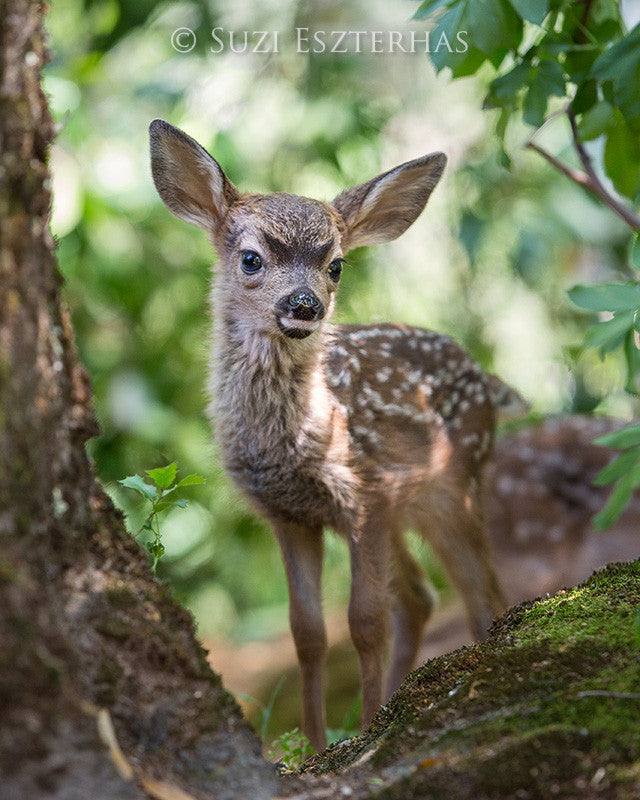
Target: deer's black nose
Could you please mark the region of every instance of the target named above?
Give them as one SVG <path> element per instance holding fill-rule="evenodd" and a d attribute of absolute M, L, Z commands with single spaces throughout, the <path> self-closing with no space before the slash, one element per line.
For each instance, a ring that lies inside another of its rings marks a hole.
<path fill-rule="evenodd" d="M 302 290 L 291 294 L 287 299 L 287 305 L 293 317 L 302 320 L 314 320 L 320 318 L 324 315 L 324 311 L 323 304 L 315 294 L 308 290 Z"/>

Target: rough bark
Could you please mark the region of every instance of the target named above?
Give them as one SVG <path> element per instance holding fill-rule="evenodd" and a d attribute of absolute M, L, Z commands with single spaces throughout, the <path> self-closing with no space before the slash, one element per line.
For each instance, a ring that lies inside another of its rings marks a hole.
<path fill-rule="evenodd" d="M 47 150 L 55 132 L 40 85 L 39 70 L 47 58 L 42 23 L 45 5 L 27 0 L 1 0 L 0 5 L 0 537 L 0 798 L 130 798 L 161 795 L 152 779 L 180 787 L 201 798 L 270 797 L 276 780 L 273 768 L 260 758 L 260 744 L 242 719 L 237 706 L 208 667 L 188 614 L 173 602 L 167 590 L 152 577 L 144 555 L 126 533 L 121 518 L 97 482 L 84 450 L 85 441 L 97 432 L 87 377 L 77 359 L 69 319 L 60 298 L 61 279 L 57 270 L 48 223 L 50 197 Z M 106 735 L 110 720 L 114 723 L 116 739 Z"/>

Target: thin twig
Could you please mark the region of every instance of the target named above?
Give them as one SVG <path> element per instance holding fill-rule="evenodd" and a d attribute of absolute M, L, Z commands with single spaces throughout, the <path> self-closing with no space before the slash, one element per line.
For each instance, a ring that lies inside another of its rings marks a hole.
<path fill-rule="evenodd" d="M 601 182 L 594 169 L 589 155 L 580 139 L 575 115 L 571 106 L 569 105 L 566 112 L 571 126 L 573 141 L 583 167 L 591 182 L 591 190 L 596 194 L 631 227 L 640 231 L 640 217 L 632 208 L 621 202 L 608 191 Z"/>
<path fill-rule="evenodd" d="M 570 168 L 550 153 L 542 148 L 533 141 L 528 141 L 526 146 L 538 153 L 557 169 L 575 182 L 588 189 L 592 190 L 588 176 L 580 170 Z"/>
<path fill-rule="evenodd" d="M 601 690 L 585 690 L 587 691 L 582 691 L 577 694 L 577 698 L 594 697 L 607 697 L 617 699 L 631 699 L 640 700 L 640 693 L 630 693 Z"/>
<path fill-rule="evenodd" d="M 570 122 L 574 145 L 585 172 L 569 167 L 553 155 L 539 146 L 531 138 L 525 145 L 539 154 L 557 169 L 572 180 L 598 197 L 634 230 L 640 230 L 640 216 L 631 208 L 620 201 L 609 192 L 599 179 L 593 167 L 591 160 L 580 138 L 574 113 L 570 105 L 565 110 Z"/>

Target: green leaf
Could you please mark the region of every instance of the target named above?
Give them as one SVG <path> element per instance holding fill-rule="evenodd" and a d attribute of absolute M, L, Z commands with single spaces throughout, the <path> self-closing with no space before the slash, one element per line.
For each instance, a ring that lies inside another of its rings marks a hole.
<path fill-rule="evenodd" d="M 165 546 L 160 542 L 148 543 L 147 548 L 148 552 L 152 555 L 157 559 L 163 556 L 165 552 Z"/>
<path fill-rule="evenodd" d="M 615 449 L 624 449 L 640 445 L 640 424 L 634 424 L 621 429 L 598 437 L 594 439 L 594 443 L 600 445 L 614 448 Z"/>
<path fill-rule="evenodd" d="M 596 59 L 591 72 L 592 76 L 604 80 L 617 80 L 624 76 L 633 76 L 640 61 L 640 24 L 637 24 L 628 35 L 615 43 Z"/>
<path fill-rule="evenodd" d="M 579 85 L 571 104 L 574 114 L 578 115 L 583 114 L 594 106 L 598 100 L 597 85 L 595 79 L 589 79 Z"/>
<path fill-rule="evenodd" d="M 541 84 L 548 95 L 554 95 L 560 97 L 565 97 L 565 82 L 563 69 L 557 61 L 549 59 L 541 59 L 538 66 L 538 70 L 537 81 Z"/>
<path fill-rule="evenodd" d="M 525 96 L 523 104 L 523 118 L 526 123 L 536 128 L 540 127 L 544 121 L 546 113 L 548 96 L 537 82 L 533 82 L 530 86 Z"/>
<path fill-rule="evenodd" d="M 590 328 L 585 338 L 585 345 L 588 347 L 601 347 L 608 350 L 612 349 L 622 342 L 622 340 L 634 324 L 635 311 L 623 311 L 614 315 L 612 319 L 597 323 Z"/>
<path fill-rule="evenodd" d="M 448 7 L 457 0 L 424 0 L 412 18 L 417 20 L 431 17 L 439 10 L 444 7 Z"/>
<path fill-rule="evenodd" d="M 640 305 L 640 284 L 633 282 L 625 284 L 602 284 L 590 286 L 578 285 L 569 290 L 568 294 L 574 304 L 584 309 L 595 311 L 608 311 L 612 312 L 636 310 Z"/>
<path fill-rule="evenodd" d="M 171 486 L 175 479 L 177 471 L 177 463 L 174 462 L 164 467 L 145 471 L 148 472 L 147 473 L 160 489 L 167 489 Z"/>
<path fill-rule="evenodd" d="M 486 56 L 471 43 L 464 50 L 457 40 L 457 34 L 465 29 L 461 23 L 465 8 L 465 1 L 454 4 L 440 17 L 436 26 L 430 33 L 430 58 L 438 72 L 445 67 L 451 68 L 454 77 L 461 77 L 475 72 L 486 59 Z M 441 46 L 442 42 L 448 42 L 454 52 L 450 52 L 446 46 Z"/>
<path fill-rule="evenodd" d="M 563 67 L 571 82 L 577 85 L 582 83 L 591 77 L 591 70 L 595 60 L 601 52 L 599 47 L 594 44 L 576 45 L 572 37 L 569 38 L 569 48 L 563 63 Z M 554 46 L 545 45 L 545 50 L 553 53 Z"/>
<path fill-rule="evenodd" d="M 636 269 L 640 271 L 640 234 L 636 234 L 632 239 L 630 243 L 629 254 L 630 262 L 632 266 Z"/>
<path fill-rule="evenodd" d="M 595 61 L 590 75 L 605 83 L 611 82 L 612 88 L 612 101 L 620 109 L 623 119 L 627 125 L 632 125 L 632 119 L 640 115 L 640 23 L 629 34 L 615 43 Z M 633 126 L 636 130 L 639 121 L 633 119 Z"/>
<path fill-rule="evenodd" d="M 608 131 L 604 154 L 604 163 L 607 174 L 612 181 L 616 190 L 621 194 L 634 200 L 640 190 L 640 137 L 633 132 L 626 123 L 620 112 L 616 110 L 614 126 Z"/>
<path fill-rule="evenodd" d="M 182 479 L 178 482 L 177 487 L 181 487 L 185 486 L 194 485 L 204 484 L 205 482 L 204 478 L 197 474 L 191 474 Z"/>
<path fill-rule="evenodd" d="M 523 118 L 525 122 L 535 127 L 543 125 L 547 109 L 549 95 L 565 96 L 565 83 L 562 68 L 558 63 L 549 59 L 542 59 L 533 73 L 533 77 L 529 82 L 529 89 L 525 97 L 523 105 Z"/>
<path fill-rule="evenodd" d="M 578 124 L 578 129 L 581 140 L 586 141 L 597 138 L 602 135 L 614 125 L 614 109 L 605 99 L 598 102 L 590 109 L 583 114 Z"/>
<path fill-rule="evenodd" d="M 638 347 L 638 334 L 637 329 L 639 321 L 636 316 L 634 328 L 627 332 L 624 342 L 624 350 L 627 367 L 627 379 L 625 389 L 629 394 L 640 394 L 640 351 Z"/>
<path fill-rule="evenodd" d="M 145 482 L 142 476 L 136 474 L 117 481 L 127 488 L 133 489 L 147 499 L 153 501 L 158 497 L 158 493 L 156 487 Z"/>
<path fill-rule="evenodd" d="M 521 88 L 528 82 L 531 71 L 531 66 L 529 62 L 518 63 L 512 70 L 507 73 L 494 79 L 489 88 L 488 100 L 494 105 L 515 104 L 516 95 Z"/>
<path fill-rule="evenodd" d="M 602 511 L 594 517 L 594 527 L 598 530 L 605 530 L 610 527 L 619 517 L 627 505 L 635 488 L 640 484 L 640 464 L 625 474 L 617 483 L 606 505 Z"/>
<path fill-rule="evenodd" d="M 186 508 L 188 505 L 188 501 L 184 499 L 180 499 L 176 500 L 169 500 L 165 501 L 163 500 L 155 506 L 156 513 L 160 513 L 170 508 L 176 507 L 181 508 Z"/>
<path fill-rule="evenodd" d="M 537 25 L 539 25 L 543 22 L 549 11 L 549 0 L 510 0 L 511 4 L 519 15 L 524 19 Z"/>
<path fill-rule="evenodd" d="M 592 483 L 597 486 L 603 486 L 611 483 L 619 479 L 640 461 L 640 452 L 635 448 L 630 450 L 626 450 L 618 455 L 606 466 L 597 474 Z"/>
<path fill-rule="evenodd" d="M 508 50 L 516 48 L 520 42 L 522 35 L 522 21 L 507 0 L 472 0 L 466 4 L 466 12 L 463 29 L 467 26 L 473 41 L 473 45 L 489 56 L 502 49 Z"/>

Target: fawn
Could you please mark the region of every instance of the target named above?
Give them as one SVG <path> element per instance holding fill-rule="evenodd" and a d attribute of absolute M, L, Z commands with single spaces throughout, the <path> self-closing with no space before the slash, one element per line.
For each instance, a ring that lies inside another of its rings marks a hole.
<path fill-rule="evenodd" d="M 413 665 L 422 631 L 434 605 L 434 591 L 406 546 L 402 533 L 410 526 L 428 539 L 463 598 L 474 636 L 483 637 L 493 617 L 506 605 L 495 574 L 480 511 L 480 474 L 491 450 L 497 407 L 511 401 L 515 393 L 493 376 L 486 375 L 449 337 L 398 323 L 369 326 L 328 324 L 346 252 L 355 247 L 396 239 L 418 218 L 444 169 L 447 157 L 438 152 L 403 164 L 341 194 L 331 204 L 284 193 L 266 194 L 240 193 L 207 151 L 182 131 L 157 118 L 150 125 L 152 175 L 161 199 L 176 216 L 204 229 L 220 258 L 212 289 L 214 335 L 210 382 L 211 414 L 227 472 L 272 527 L 282 552 L 289 589 L 291 626 L 301 670 L 303 693 L 303 728 L 315 750 L 326 746 L 324 695 L 322 673 L 326 639 L 321 603 L 323 526 L 330 526 L 349 542 L 352 578 L 348 622 L 359 660 L 363 700 L 362 724 L 366 727 L 384 698 L 393 692 Z M 393 623 L 392 649 L 386 691 L 383 695 L 383 665 L 389 604 Z"/>

